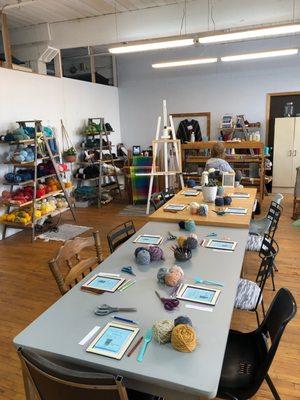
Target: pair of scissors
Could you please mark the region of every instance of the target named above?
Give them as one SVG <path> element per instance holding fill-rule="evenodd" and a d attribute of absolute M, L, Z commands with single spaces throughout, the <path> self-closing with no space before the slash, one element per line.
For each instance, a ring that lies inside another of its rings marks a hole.
<path fill-rule="evenodd" d="M 176 240 L 177 238 L 175 235 L 170 232 L 168 232 L 168 235 L 167 240 L 173 241 L 171 240 Z"/>
<path fill-rule="evenodd" d="M 132 267 L 130 266 L 124 266 L 126 267 L 122 267 L 121 271 L 123 272 L 131 275 L 136 276 L 136 275 L 133 271 Z"/>
<path fill-rule="evenodd" d="M 168 311 L 171 311 L 179 305 L 179 300 L 172 298 L 167 298 L 161 297 L 157 291 L 155 291 L 155 292 L 157 296 L 163 304 L 165 309 Z"/>
<path fill-rule="evenodd" d="M 225 215 L 225 211 L 219 210 L 215 211 L 217 210 L 211 210 L 214 212 L 218 215 L 220 216 L 224 216 Z"/>
<path fill-rule="evenodd" d="M 102 305 L 97 307 L 96 311 L 95 309 L 95 314 L 101 316 L 106 316 L 110 314 L 110 313 L 119 312 L 133 312 L 138 310 L 135 308 L 125 308 L 113 307 L 106 304 L 104 304 Z"/>

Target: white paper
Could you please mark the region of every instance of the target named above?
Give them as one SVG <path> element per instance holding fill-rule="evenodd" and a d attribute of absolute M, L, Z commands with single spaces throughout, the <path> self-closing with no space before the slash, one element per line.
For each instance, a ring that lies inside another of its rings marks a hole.
<path fill-rule="evenodd" d="M 98 330 L 99 332 L 100 327 L 99 326 L 95 326 L 79 343 L 79 345 L 83 346 L 95 335 Z"/>
<path fill-rule="evenodd" d="M 200 306 L 196 305 L 186 304 L 185 307 L 188 308 L 194 309 L 202 311 L 213 312 L 213 308 L 209 306 Z"/>

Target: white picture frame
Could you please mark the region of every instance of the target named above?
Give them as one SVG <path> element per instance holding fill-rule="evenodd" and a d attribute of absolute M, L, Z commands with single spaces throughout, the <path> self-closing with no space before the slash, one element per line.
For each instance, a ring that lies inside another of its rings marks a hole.
<path fill-rule="evenodd" d="M 164 208 L 164 210 L 168 211 L 179 212 L 177 211 L 182 211 L 188 206 L 184 204 L 167 204 Z"/>
<path fill-rule="evenodd" d="M 250 198 L 250 194 L 248 193 L 239 192 L 235 192 L 228 195 L 233 198 L 243 199 L 247 199 Z"/>
<path fill-rule="evenodd" d="M 189 197 L 194 197 L 199 195 L 199 192 L 196 190 L 186 190 L 180 193 L 183 195 Z"/>
<path fill-rule="evenodd" d="M 176 297 L 181 300 L 213 306 L 215 305 L 222 290 L 209 287 L 190 284 L 183 284 L 179 290 Z"/>
<path fill-rule="evenodd" d="M 115 322 L 110 322 L 106 324 L 106 325 L 86 349 L 87 352 L 93 353 L 107 357 L 116 359 L 120 360 L 123 356 L 138 333 L 140 329 L 136 326 L 132 326 Z"/>
<path fill-rule="evenodd" d="M 233 252 L 235 250 L 237 243 L 237 242 L 229 240 L 213 239 L 209 239 L 205 245 L 206 248 L 209 248 L 215 250 L 229 251 Z"/>
<path fill-rule="evenodd" d="M 226 207 L 224 211 L 224 212 L 228 214 L 239 215 L 247 215 L 248 209 L 244 207 Z"/>
<path fill-rule="evenodd" d="M 163 238 L 163 237 L 159 235 L 142 234 L 133 240 L 133 243 L 148 245 L 158 245 L 162 242 Z"/>
<path fill-rule="evenodd" d="M 112 274 L 99 273 L 94 275 L 80 287 L 83 290 L 88 291 L 96 293 L 110 292 L 114 292 L 123 284 L 126 279 L 121 277 L 115 276 L 110 275 Z"/>
<path fill-rule="evenodd" d="M 235 172 L 223 172 L 222 177 L 222 186 L 225 187 L 231 187 L 231 188 L 235 186 Z"/>

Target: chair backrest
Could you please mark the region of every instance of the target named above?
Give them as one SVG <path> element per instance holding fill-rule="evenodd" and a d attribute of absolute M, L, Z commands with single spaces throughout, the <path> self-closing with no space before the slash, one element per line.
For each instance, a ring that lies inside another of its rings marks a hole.
<path fill-rule="evenodd" d="M 162 192 L 165 202 L 169 200 L 173 197 L 175 196 L 175 189 L 172 187 L 167 188 L 169 189 L 164 189 Z"/>
<path fill-rule="evenodd" d="M 268 231 L 268 234 L 272 237 L 274 237 L 275 234 L 277 229 L 281 214 L 283 209 L 282 206 L 274 201 L 272 201 L 270 205 L 269 210 L 267 215 L 267 219 L 269 219 L 270 223 Z"/>
<path fill-rule="evenodd" d="M 18 352 L 21 362 L 25 389 L 26 394 L 26 398 L 33 398 L 37 400 L 51 400 L 55 399 L 64 400 L 97 400 L 101 399 L 110 400 L 129 400 L 125 388 L 122 384 L 122 381 L 112 375 L 93 372 L 87 372 L 80 370 L 68 368 L 57 364 L 33 352 L 23 349 L 19 349 Z"/>
<path fill-rule="evenodd" d="M 262 260 L 263 259 L 267 257 L 274 256 L 274 258 L 275 258 L 279 251 L 279 246 L 275 239 L 269 235 L 267 234 L 265 234 L 263 238 L 259 252 L 259 256 Z"/>
<path fill-rule="evenodd" d="M 152 194 L 150 198 L 150 201 L 155 210 L 159 209 L 162 205 L 164 205 L 166 201 L 164 196 L 163 193 L 164 192 L 156 192 Z"/>
<path fill-rule="evenodd" d="M 58 251 L 57 256 L 48 263 L 51 271 L 56 281 L 62 296 L 67 292 L 98 265 L 103 261 L 99 231 L 95 231 L 91 237 L 77 237 L 74 239 L 66 241 L 62 247 Z M 80 253 L 91 247 L 94 247 L 95 251 L 95 256 L 93 257 L 83 258 Z"/>
<path fill-rule="evenodd" d="M 113 253 L 117 247 L 118 247 L 125 242 L 132 236 L 134 235 L 136 231 L 134 226 L 133 221 L 130 220 L 117 226 L 113 230 L 108 233 L 107 238 L 109 245 L 111 253 Z"/>

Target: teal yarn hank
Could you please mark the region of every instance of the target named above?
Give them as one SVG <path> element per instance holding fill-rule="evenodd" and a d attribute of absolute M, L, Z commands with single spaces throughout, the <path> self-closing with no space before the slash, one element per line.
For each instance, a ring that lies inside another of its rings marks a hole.
<path fill-rule="evenodd" d="M 185 220 L 184 226 L 185 230 L 190 232 L 194 232 L 196 228 L 195 222 L 192 220 L 187 220 L 186 222 Z"/>

